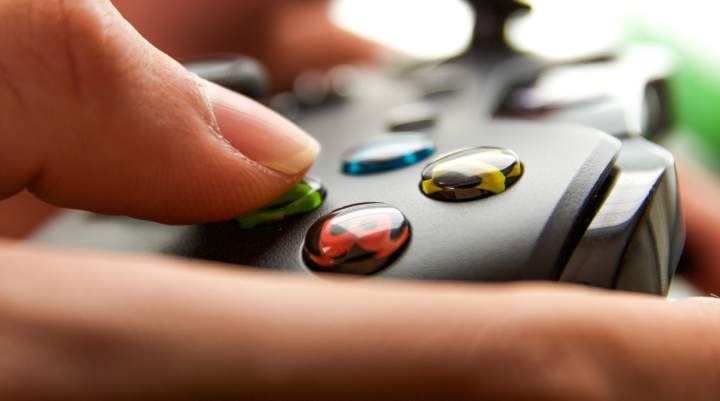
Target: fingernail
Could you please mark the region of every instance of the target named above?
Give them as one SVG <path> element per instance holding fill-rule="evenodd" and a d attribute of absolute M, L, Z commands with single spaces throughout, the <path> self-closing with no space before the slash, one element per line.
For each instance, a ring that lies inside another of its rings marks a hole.
<path fill-rule="evenodd" d="M 304 171 L 311 166 L 320 150 L 320 146 L 316 140 L 294 124 L 275 112 L 250 99 L 215 84 L 206 82 L 207 94 L 212 105 L 218 128 L 222 136 L 236 149 L 246 157 L 272 170 L 288 175 L 295 175 Z"/>

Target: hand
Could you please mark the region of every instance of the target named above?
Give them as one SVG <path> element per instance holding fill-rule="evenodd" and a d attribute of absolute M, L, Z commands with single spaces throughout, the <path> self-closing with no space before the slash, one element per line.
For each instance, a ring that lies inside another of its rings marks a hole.
<path fill-rule="evenodd" d="M 324 69 L 347 61 L 369 61 L 376 57 L 377 47 L 372 43 L 366 41 L 339 28 L 328 19 L 327 0 L 152 0 L 120 0 L 114 2 L 125 17 L 152 43 L 173 57 L 181 59 L 206 54 L 216 54 L 230 51 L 237 52 L 260 59 L 270 71 L 273 78 L 273 85 L 276 89 L 288 87 L 297 73 L 312 68 Z"/>
<path fill-rule="evenodd" d="M 694 284 L 708 293 L 716 294 L 720 293 L 720 240 L 720 211 L 717 207 L 717 203 L 720 198 L 720 179 L 714 174 L 688 160 L 681 160 L 678 169 L 682 207 L 687 230 L 687 237 L 685 251 L 686 263 L 689 270 L 687 274 Z"/>
<path fill-rule="evenodd" d="M 259 207 L 286 191 L 310 167 L 319 147 L 313 139 L 282 118 L 248 99 L 192 77 L 177 63 L 142 39 L 107 1 L 38 1 L 7 1 L 2 3 L 0 46 L 5 55 L 0 65 L 2 89 L 0 103 L 4 117 L 0 122 L 0 155 L 10 175 L 4 173 L 0 185 L 0 199 L 26 188 L 42 199 L 61 206 L 87 209 L 107 213 L 124 213 L 139 217 L 174 223 L 226 219 Z M 242 8 L 237 4 L 230 10 L 231 2 L 214 0 L 205 4 L 208 13 L 225 12 L 237 16 Z M 267 17 L 276 8 L 249 1 L 250 9 Z M 199 46 L 213 38 L 203 36 L 202 29 L 182 26 L 193 31 Z M 200 13 L 196 2 L 190 11 Z M 133 3 L 124 3 L 131 13 Z"/>
<path fill-rule="evenodd" d="M 668 400 L 715 400 L 720 391 L 719 305 L 714 299 L 668 303 L 658 298 L 560 286 L 412 284 L 299 279 L 154 256 L 134 256 L 45 249 L 6 241 L 0 247 L 0 400 L 116 399 L 121 400 L 355 399 Z M 188 76 L 178 64 L 142 39 L 108 2 L 99 0 L 0 0 L 0 199 L 24 188 L 55 204 L 176 223 L 225 219 L 258 207 L 283 192 L 309 169 L 319 146 L 297 127 L 252 101 Z M 231 5 L 230 1 L 166 2 L 168 32 L 176 32 L 181 7 Z M 269 12 L 260 0 L 244 3 L 253 12 Z M 138 3 L 116 3 L 129 15 L 141 9 Z"/>

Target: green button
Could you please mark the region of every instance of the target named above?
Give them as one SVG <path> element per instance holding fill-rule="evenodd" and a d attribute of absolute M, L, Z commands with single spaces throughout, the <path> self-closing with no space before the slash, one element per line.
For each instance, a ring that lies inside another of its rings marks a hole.
<path fill-rule="evenodd" d="M 321 206 L 326 196 L 326 190 L 320 181 L 306 176 L 304 181 L 297 184 L 290 190 L 265 207 L 250 213 L 237 219 L 241 228 L 246 229 L 251 229 L 263 225 L 271 224 L 284 220 L 289 217 L 308 213 L 316 209 Z"/>

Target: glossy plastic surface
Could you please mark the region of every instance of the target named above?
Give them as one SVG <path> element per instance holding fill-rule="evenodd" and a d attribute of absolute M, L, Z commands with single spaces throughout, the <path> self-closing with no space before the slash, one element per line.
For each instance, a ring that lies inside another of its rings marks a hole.
<path fill-rule="evenodd" d="M 427 165 L 423 171 L 420 186 L 421 191 L 430 198 L 449 201 L 463 201 L 484 198 L 504 192 L 518 181 L 524 172 L 524 168 L 518 156 L 512 150 L 492 147 L 476 147 L 451 152 L 436 159 Z"/>
<path fill-rule="evenodd" d="M 310 227 L 306 236 L 303 252 L 306 261 L 313 270 L 324 272 L 358 274 L 372 274 L 391 264 L 409 242 L 411 233 L 410 225 L 401 211 L 389 205 L 380 203 L 365 203 L 349 206 L 336 210 L 321 218 Z"/>

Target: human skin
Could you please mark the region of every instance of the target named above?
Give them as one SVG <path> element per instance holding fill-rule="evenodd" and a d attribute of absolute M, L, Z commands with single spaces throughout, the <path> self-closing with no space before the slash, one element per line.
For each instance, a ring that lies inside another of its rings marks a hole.
<path fill-rule="evenodd" d="M 379 282 L 361 280 L 309 279 L 149 255 L 122 255 L 43 248 L 6 240 L 0 248 L 0 400 L 240 400 L 409 400 L 715 400 L 720 392 L 720 305 L 714 298 L 667 302 L 656 297 L 613 293 L 583 288 L 534 284 L 488 285 Z M 215 221 L 250 211 L 282 193 L 304 175 L 319 150 L 317 143 L 297 127 L 252 101 L 190 77 L 178 64 L 143 39 L 106 0 L 0 0 L 0 193 L 0 198 L 25 190 L 52 204 L 176 223 Z M 166 46 L 175 57 L 193 53 L 197 49 Z M 284 15 L 273 1 L 272 11 L 249 8 L 264 15 Z M 115 3 L 131 18 L 130 0 Z M 202 4 L 229 7 L 230 1 L 214 0 Z M 273 71 L 282 71 L 286 64 L 269 61 Z M 169 0 L 156 2 L 167 8 Z"/>
<path fill-rule="evenodd" d="M 720 239 L 720 211 L 717 207 L 717 202 L 720 198 L 720 181 L 717 176 L 690 161 L 681 161 L 678 168 L 682 206 L 686 226 L 687 236 L 685 253 L 688 257 L 687 263 L 690 269 L 686 274 L 700 289 L 709 294 L 720 294 Z"/>

